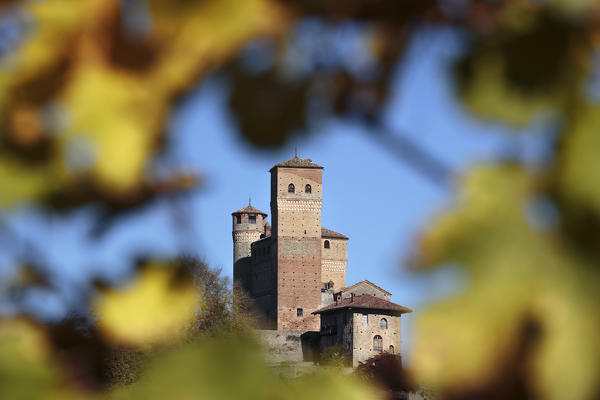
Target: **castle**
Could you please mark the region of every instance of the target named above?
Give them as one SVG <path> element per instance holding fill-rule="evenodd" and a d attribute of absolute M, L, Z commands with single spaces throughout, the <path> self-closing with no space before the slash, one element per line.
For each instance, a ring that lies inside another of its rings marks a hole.
<path fill-rule="evenodd" d="M 234 280 L 248 293 L 264 322 L 263 328 L 278 331 L 319 332 L 321 346 L 344 346 L 350 353 L 355 364 L 383 351 L 400 353 L 400 317 L 412 310 L 390 302 L 391 293 L 366 280 L 346 287 L 347 251 L 348 237 L 321 226 L 323 167 L 307 159 L 295 157 L 271 167 L 271 203 L 272 227 L 267 221 L 267 214 L 251 205 L 233 212 Z"/>

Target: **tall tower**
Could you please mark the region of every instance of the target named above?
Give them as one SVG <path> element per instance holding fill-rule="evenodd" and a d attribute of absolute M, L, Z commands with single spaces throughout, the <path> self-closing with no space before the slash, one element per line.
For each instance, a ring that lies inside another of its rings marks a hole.
<path fill-rule="evenodd" d="M 322 173 L 323 167 L 316 164 L 311 160 L 295 157 L 276 165 L 271 170 L 271 189 L 272 235 L 276 246 L 275 261 L 277 288 L 277 330 L 319 330 L 319 317 L 311 314 L 321 306 L 321 241 Z"/>
<path fill-rule="evenodd" d="M 248 206 L 232 213 L 233 225 L 232 232 L 234 248 L 233 254 L 234 260 L 234 280 L 240 283 L 245 287 L 250 287 L 249 275 L 250 273 L 249 268 L 251 264 L 251 247 L 252 243 L 258 241 L 265 233 L 265 229 L 267 214 L 253 207 L 249 204 Z"/>

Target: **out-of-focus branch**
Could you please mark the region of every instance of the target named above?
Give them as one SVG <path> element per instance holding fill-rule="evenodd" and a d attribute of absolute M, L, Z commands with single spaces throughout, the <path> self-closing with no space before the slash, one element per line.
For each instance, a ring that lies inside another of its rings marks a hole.
<path fill-rule="evenodd" d="M 449 184 L 452 172 L 451 168 L 417 143 L 411 138 L 406 135 L 397 134 L 388 129 L 384 128 L 369 136 L 388 151 L 392 153 L 408 166 L 431 183 L 437 186 L 444 187 Z"/>

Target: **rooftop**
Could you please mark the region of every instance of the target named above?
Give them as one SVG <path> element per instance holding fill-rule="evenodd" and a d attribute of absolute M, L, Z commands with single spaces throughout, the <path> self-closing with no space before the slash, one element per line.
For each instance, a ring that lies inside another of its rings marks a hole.
<path fill-rule="evenodd" d="M 261 214 L 265 216 L 267 216 L 267 214 L 256 208 L 250 205 L 243 208 L 232 213 L 232 215 L 240 214 L 244 213 L 255 214 Z"/>
<path fill-rule="evenodd" d="M 315 311 L 313 314 L 320 314 L 334 311 L 342 309 L 355 309 L 378 310 L 390 311 L 397 314 L 411 313 L 413 311 L 406 307 L 399 305 L 378 297 L 369 295 L 361 295 L 360 296 L 356 296 L 339 300 L 335 303 Z"/>
<path fill-rule="evenodd" d="M 314 168 L 323 169 L 323 167 L 313 162 L 312 163 L 312 159 L 307 158 L 305 159 L 297 157 L 278 163 L 271 169 L 278 167 L 304 168 Z"/>
<path fill-rule="evenodd" d="M 344 287 L 339 289 L 338 292 L 346 292 L 358 286 L 363 284 L 367 284 L 391 296 L 391 293 L 382 288 L 367 280 L 363 280 L 363 281 L 358 282 L 350 286 Z"/>
<path fill-rule="evenodd" d="M 321 231 L 322 233 L 322 237 L 327 238 L 335 238 L 344 239 L 348 240 L 348 237 L 342 234 L 326 228 L 322 227 Z"/>

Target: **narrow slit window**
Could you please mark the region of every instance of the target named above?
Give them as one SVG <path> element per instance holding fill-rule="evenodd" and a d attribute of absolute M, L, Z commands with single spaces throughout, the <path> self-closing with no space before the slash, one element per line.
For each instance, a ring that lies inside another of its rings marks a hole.
<path fill-rule="evenodd" d="M 303 315 L 303 309 L 301 308 L 297 308 L 297 315 L 298 317 L 302 317 Z"/>
<path fill-rule="evenodd" d="M 324 248 L 330 249 L 328 248 L 330 248 L 330 244 L 329 240 L 325 240 L 324 243 Z"/>

